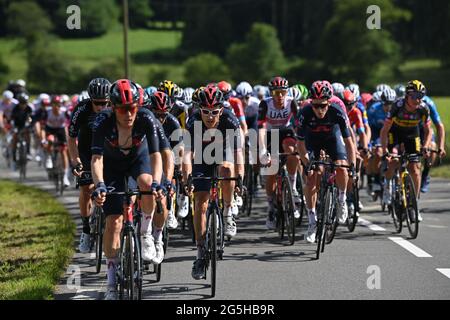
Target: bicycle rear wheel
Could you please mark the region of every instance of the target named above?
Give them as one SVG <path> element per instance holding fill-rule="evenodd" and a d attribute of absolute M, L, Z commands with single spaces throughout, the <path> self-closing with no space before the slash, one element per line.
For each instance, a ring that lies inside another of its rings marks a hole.
<path fill-rule="evenodd" d="M 359 190 L 357 181 L 356 180 L 353 184 L 352 199 L 353 206 L 353 210 L 351 212 L 349 209 L 349 216 L 347 220 L 347 228 L 349 232 L 353 232 L 355 229 L 356 225 L 358 221 L 358 215 L 360 210 L 359 207 Z"/>
<path fill-rule="evenodd" d="M 291 184 L 288 177 L 284 177 L 282 183 L 282 195 L 283 217 L 284 222 L 283 225 L 286 230 L 288 236 L 289 244 L 293 245 L 295 241 L 295 218 L 294 214 L 295 206 L 293 197 Z"/>
<path fill-rule="evenodd" d="M 321 252 L 322 244 L 325 241 L 324 236 L 325 232 L 324 231 L 325 218 L 326 220 L 325 213 L 326 209 L 325 208 L 325 195 L 323 190 L 323 186 L 321 187 L 317 217 L 317 222 L 316 239 L 317 243 L 316 256 L 316 260 L 318 260 Z"/>
<path fill-rule="evenodd" d="M 99 273 L 101 269 L 102 256 L 103 248 L 102 250 L 103 236 L 103 230 L 104 220 L 103 213 L 101 208 L 96 207 L 95 210 L 94 214 L 96 215 L 96 227 L 95 232 L 96 232 L 95 236 L 96 240 L 95 239 L 96 253 L 96 271 L 97 275 Z"/>
<path fill-rule="evenodd" d="M 142 280 L 140 252 L 137 239 L 131 229 L 123 235 L 122 245 L 123 244 L 121 251 L 120 258 L 119 296 L 121 300 L 139 300 L 141 297 Z"/>
<path fill-rule="evenodd" d="M 297 172 L 296 187 L 299 195 L 300 201 L 300 207 L 298 208 L 300 215 L 299 219 L 297 219 L 296 227 L 300 227 L 303 221 L 303 217 L 307 216 L 304 194 L 303 189 L 303 180 L 302 175 L 299 170 Z"/>
<path fill-rule="evenodd" d="M 410 235 L 412 239 L 416 239 L 418 235 L 419 228 L 418 211 L 416 195 L 415 188 L 411 176 L 407 175 L 404 182 L 405 191 L 406 199 L 406 217 L 407 225 Z"/>

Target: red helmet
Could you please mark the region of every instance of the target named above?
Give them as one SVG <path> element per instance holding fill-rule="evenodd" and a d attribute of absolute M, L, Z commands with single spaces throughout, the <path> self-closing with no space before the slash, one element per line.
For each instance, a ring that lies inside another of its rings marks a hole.
<path fill-rule="evenodd" d="M 127 104 L 131 104 L 139 102 L 140 96 L 138 87 L 135 83 L 127 79 L 120 79 L 113 83 L 110 90 L 110 98 L 111 102 L 115 105 Z"/>
<path fill-rule="evenodd" d="M 170 106 L 169 97 L 166 93 L 159 91 L 152 93 L 154 94 L 150 96 L 152 110 L 159 112 L 170 112 L 171 107 Z"/>
<path fill-rule="evenodd" d="M 269 86 L 269 90 L 276 90 L 283 89 L 287 90 L 289 87 L 289 85 L 288 80 L 283 77 L 278 76 L 273 78 L 272 79 L 268 84 Z"/>
<path fill-rule="evenodd" d="M 52 97 L 51 102 L 52 105 L 57 104 L 57 105 L 61 105 L 62 103 L 62 101 L 61 96 L 56 95 Z"/>
<path fill-rule="evenodd" d="M 204 107 L 213 109 L 218 108 L 223 106 L 224 100 L 223 94 L 221 90 L 216 86 L 214 86 L 210 84 L 199 93 L 199 101 L 200 107 Z"/>
<path fill-rule="evenodd" d="M 332 90 L 322 81 L 317 81 L 312 84 L 311 89 L 311 98 L 320 100 L 324 99 L 329 100 L 333 95 Z"/>
<path fill-rule="evenodd" d="M 344 98 L 345 99 L 343 99 L 346 106 L 350 106 L 354 105 L 357 101 L 355 96 L 353 92 L 349 90 L 345 90 L 343 94 Z"/>
<path fill-rule="evenodd" d="M 217 86 L 218 86 L 219 90 L 222 91 L 222 92 L 224 96 L 228 96 L 232 91 L 232 87 L 231 84 L 225 81 L 220 81 L 222 82 L 219 82 Z"/>

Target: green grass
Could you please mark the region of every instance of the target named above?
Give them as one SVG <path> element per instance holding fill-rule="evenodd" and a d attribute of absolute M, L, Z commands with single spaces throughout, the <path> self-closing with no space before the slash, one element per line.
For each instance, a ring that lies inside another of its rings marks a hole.
<path fill-rule="evenodd" d="M 49 194 L 34 188 L 24 186 L 8 181 L 0 180 L 0 300 L 7 299 L 52 299 L 54 288 L 64 271 L 73 254 L 73 241 L 75 226 L 71 218 L 63 206 L 59 203 Z"/>
<path fill-rule="evenodd" d="M 152 64 L 165 65 L 169 70 L 169 75 L 177 77 L 176 81 L 180 81 L 181 69 L 181 62 L 172 60 L 164 61 L 164 54 L 172 55 L 181 42 L 181 31 L 163 31 L 138 29 L 129 31 L 129 53 L 132 60 L 130 78 L 145 85 L 147 84 L 149 70 Z M 107 59 L 123 57 L 123 36 L 121 27 L 115 27 L 107 34 L 97 38 L 87 39 L 62 39 L 56 40 L 56 44 L 57 48 L 67 55 L 71 62 L 74 63 L 85 71 L 90 70 L 100 62 Z M 19 40 L 0 38 L 0 54 L 10 69 L 8 79 L 26 78 L 27 64 L 24 53 L 15 51 Z M 158 59 L 155 59 L 155 54 L 157 54 Z"/>
<path fill-rule="evenodd" d="M 442 120 L 445 126 L 446 130 L 446 145 L 447 157 L 443 161 L 445 165 L 443 165 L 437 168 L 432 168 L 432 175 L 437 177 L 450 178 L 450 97 L 437 97 L 433 99 L 437 106 Z"/>

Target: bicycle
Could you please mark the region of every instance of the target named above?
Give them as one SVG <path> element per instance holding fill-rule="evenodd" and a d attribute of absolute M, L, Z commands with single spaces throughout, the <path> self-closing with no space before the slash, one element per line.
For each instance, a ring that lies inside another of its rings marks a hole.
<path fill-rule="evenodd" d="M 361 187 L 360 182 L 359 174 L 362 173 L 360 170 L 362 164 L 359 158 L 357 161 L 355 176 L 353 178 L 352 186 L 352 190 L 349 194 L 347 201 L 350 205 L 348 207 L 348 217 L 346 221 L 346 225 L 349 232 L 353 232 L 359 219 L 360 210 L 359 201 L 360 197 L 359 196 L 359 191 Z"/>
<path fill-rule="evenodd" d="M 64 183 L 64 163 L 63 154 L 64 145 L 57 140 L 53 140 L 49 135 L 49 146 L 50 154 L 52 161 L 53 165 L 52 169 L 48 169 L 49 180 L 53 180 L 55 187 L 55 191 L 62 196 L 65 188 Z M 55 136 L 54 139 L 58 139 Z"/>
<path fill-rule="evenodd" d="M 249 216 L 251 215 L 252 206 L 253 202 L 253 195 L 255 191 L 256 182 L 256 178 L 254 170 L 253 165 L 250 160 L 250 152 L 249 139 L 250 138 L 246 137 L 245 161 L 243 184 L 242 197 L 243 203 L 241 209 L 240 207 L 241 212 Z"/>
<path fill-rule="evenodd" d="M 223 260 L 223 256 L 225 244 L 224 237 L 224 227 L 223 212 L 220 208 L 219 201 L 219 181 L 236 181 L 240 190 L 242 190 L 242 178 L 240 177 L 230 178 L 218 177 L 217 166 L 213 171 L 213 177 L 193 177 L 189 175 L 187 183 L 187 189 L 191 190 L 194 181 L 210 181 L 211 185 L 210 198 L 206 214 L 205 254 L 206 266 L 205 275 L 204 279 L 206 279 L 207 270 L 211 269 L 211 297 L 215 297 L 216 289 L 217 260 Z"/>
<path fill-rule="evenodd" d="M 393 220 L 395 230 L 398 234 L 402 231 L 404 219 L 406 220 L 411 239 L 417 239 L 419 228 L 419 220 L 418 216 L 419 214 L 417 204 L 417 194 L 415 190 L 414 184 L 407 167 L 411 160 L 423 157 L 423 154 L 410 154 L 404 153 L 400 155 L 389 155 L 391 158 L 400 160 L 400 167 L 395 170 L 395 174 L 391 180 L 391 202 L 388 206 L 389 213 Z"/>
<path fill-rule="evenodd" d="M 120 195 L 125 197 L 123 207 L 123 225 L 121 233 L 120 249 L 119 254 L 119 264 L 116 275 L 119 288 L 119 300 L 141 300 L 142 296 L 143 270 L 143 262 L 141 254 L 140 229 L 140 220 L 134 209 L 134 203 L 132 200 L 132 196 L 153 195 L 153 191 L 148 191 L 130 190 L 128 184 L 128 178 L 125 178 L 125 192 L 114 192 L 112 187 L 108 189 L 107 195 Z M 162 212 L 161 203 L 158 201 L 158 206 L 159 212 Z"/>
<path fill-rule="evenodd" d="M 20 182 L 21 182 L 25 181 L 26 177 L 26 169 L 28 160 L 27 155 L 28 144 L 27 141 L 26 136 L 28 128 L 26 127 L 19 130 L 15 129 L 17 136 L 16 151 L 16 155 L 18 152 L 18 157 L 16 163 L 16 167 L 19 171 Z"/>
<path fill-rule="evenodd" d="M 350 166 L 344 165 L 338 165 L 330 162 L 319 160 L 312 160 L 308 167 L 307 172 L 314 170 L 319 166 L 324 166 L 325 170 L 321 178 L 317 207 L 318 207 L 317 214 L 317 225 L 316 240 L 317 244 L 316 255 L 316 260 L 320 258 L 320 253 L 324 253 L 325 244 L 331 244 L 335 236 L 336 230 L 338 225 L 338 221 L 336 211 L 336 201 L 338 196 L 338 192 L 336 184 L 336 174 L 335 172 L 336 168 L 343 168 L 350 169 Z"/>

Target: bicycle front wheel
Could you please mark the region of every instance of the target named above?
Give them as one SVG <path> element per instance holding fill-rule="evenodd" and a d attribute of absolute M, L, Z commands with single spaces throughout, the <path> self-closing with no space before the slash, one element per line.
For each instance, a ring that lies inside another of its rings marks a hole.
<path fill-rule="evenodd" d="M 325 214 L 326 210 L 325 203 L 325 195 L 321 187 L 319 203 L 317 215 L 317 222 L 316 239 L 317 243 L 316 256 L 316 260 L 320 259 L 319 258 L 322 246 L 322 242 L 324 242 L 325 241 L 324 236 L 325 232 L 324 231 L 324 226 L 326 217 Z"/>
<path fill-rule="evenodd" d="M 284 221 L 283 225 L 286 230 L 288 236 L 289 244 L 293 245 L 295 241 L 295 217 L 294 215 L 295 205 L 292 193 L 292 189 L 291 184 L 288 177 L 284 177 L 282 183 L 282 195 L 283 217 Z"/>
<path fill-rule="evenodd" d="M 103 225 L 104 225 L 102 209 L 97 207 L 96 206 L 94 214 L 96 215 L 96 228 L 95 232 L 96 232 L 95 236 L 96 240 L 95 239 L 96 255 L 96 271 L 97 275 L 99 273 L 101 269 L 102 256 L 103 248 L 102 250 L 103 236 Z"/>
<path fill-rule="evenodd" d="M 406 199 L 406 219 L 409 232 L 412 239 L 416 239 L 418 235 L 419 227 L 418 211 L 416 195 L 415 188 L 411 176 L 407 175 L 404 182 L 405 191 Z"/>
<path fill-rule="evenodd" d="M 331 244 L 334 239 L 337 230 L 338 222 L 336 213 L 337 209 L 335 204 L 337 197 L 337 189 L 334 187 L 330 187 L 327 189 L 325 205 L 326 211 L 325 216 L 326 220 L 325 227 L 325 234 L 326 244 Z M 322 253 L 324 250 L 324 244 L 322 244 Z"/>
<path fill-rule="evenodd" d="M 217 229 L 218 215 L 217 208 L 215 208 L 211 205 L 208 211 L 207 217 L 207 247 L 208 245 L 207 252 L 207 258 L 208 260 L 207 265 L 211 271 L 211 297 L 215 297 L 216 289 L 216 283 L 217 261 Z"/>
<path fill-rule="evenodd" d="M 388 209 L 393 221 L 394 226 L 396 233 L 401 233 L 403 225 L 402 219 L 403 213 L 403 209 L 401 203 L 401 198 L 399 193 L 397 190 L 399 186 L 398 183 L 398 178 L 399 177 L 395 176 L 394 177 L 391 181 L 392 185 L 392 189 L 391 204 L 388 205 Z"/>

